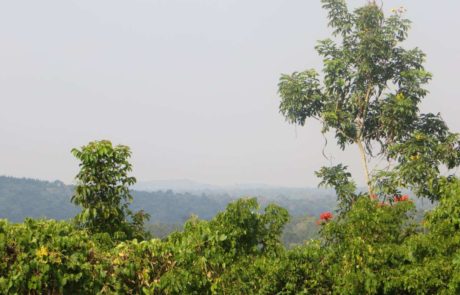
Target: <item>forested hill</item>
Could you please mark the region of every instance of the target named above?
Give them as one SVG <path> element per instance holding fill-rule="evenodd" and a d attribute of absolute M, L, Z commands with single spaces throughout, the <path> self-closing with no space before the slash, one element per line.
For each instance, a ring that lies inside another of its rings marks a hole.
<path fill-rule="evenodd" d="M 14 222 L 20 222 L 26 217 L 30 217 L 34 218 L 45 217 L 56 219 L 67 219 L 78 213 L 79 209 L 70 202 L 73 188 L 59 181 L 51 182 L 29 179 L 8 177 L 0 176 L 0 218 L 5 218 Z"/>
<path fill-rule="evenodd" d="M 67 185 L 59 181 L 52 182 L 29 179 L 0 176 L 0 218 L 5 218 L 15 222 L 20 222 L 26 217 L 38 218 L 43 217 L 55 219 L 67 219 L 76 215 L 80 210 L 70 202 L 74 186 Z M 176 193 L 170 190 L 153 192 L 133 191 L 134 199 L 132 206 L 134 210 L 142 209 L 151 215 L 150 223 L 182 224 L 190 215 L 194 214 L 203 219 L 210 219 L 218 212 L 224 209 L 229 202 L 243 196 L 249 196 L 243 189 L 240 196 L 229 193 Z M 321 212 L 334 209 L 337 200 L 331 191 L 306 189 L 274 189 L 270 192 L 266 187 L 258 191 L 251 187 L 250 196 L 257 196 L 262 206 L 272 202 L 276 203 L 288 210 L 292 216 L 317 216 Z"/>

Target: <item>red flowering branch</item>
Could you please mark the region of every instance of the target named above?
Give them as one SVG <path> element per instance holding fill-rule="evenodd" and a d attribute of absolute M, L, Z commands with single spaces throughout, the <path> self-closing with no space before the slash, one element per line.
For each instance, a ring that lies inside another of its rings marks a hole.
<path fill-rule="evenodd" d="M 333 218 L 333 214 L 331 212 L 327 211 L 322 213 L 321 213 L 318 222 L 317 220 L 317 224 L 321 224 L 325 222 L 327 222 Z"/>

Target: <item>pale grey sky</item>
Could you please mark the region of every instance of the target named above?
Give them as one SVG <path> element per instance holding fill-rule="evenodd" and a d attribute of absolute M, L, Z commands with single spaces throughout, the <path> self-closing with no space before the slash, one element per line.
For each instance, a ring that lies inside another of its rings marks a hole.
<path fill-rule="evenodd" d="M 329 163 L 321 155 L 324 141 L 316 124 L 301 128 L 288 125 L 278 111 L 277 81 L 281 74 L 320 66 L 320 60 L 313 48 L 317 40 L 328 37 L 327 20 L 318 0 L 13 0 L 0 0 L 0 174 L 72 182 L 79 165 L 70 153 L 71 148 L 83 145 L 92 140 L 105 139 L 131 146 L 133 154 L 134 175 L 140 180 L 186 178 L 214 184 L 228 184 L 254 182 L 290 186 L 315 186 L 317 181 L 312 172 Z M 435 75 L 430 87 L 431 93 L 423 108 L 440 112 L 453 130 L 460 131 L 458 70 L 460 66 L 459 16 L 460 0 L 387 0 L 383 6 L 387 12 L 393 7 L 406 6 L 409 18 L 414 22 L 408 44 L 420 46 L 428 55 L 427 68 Z M 359 162 L 353 149 L 345 153 L 336 153 L 337 149 L 330 144 L 326 153 L 335 153 L 334 161 L 349 163 L 360 180 Z M 349 4 L 356 5 L 366 1 L 352 0 Z"/>

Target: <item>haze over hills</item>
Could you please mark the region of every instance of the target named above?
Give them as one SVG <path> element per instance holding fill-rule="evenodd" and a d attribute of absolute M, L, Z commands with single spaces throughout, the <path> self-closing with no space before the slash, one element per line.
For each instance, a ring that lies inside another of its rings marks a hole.
<path fill-rule="evenodd" d="M 189 180 L 180 181 L 158 181 L 137 184 L 133 191 L 134 201 L 131 205 L 132 210 L 143 210 L 151 215 L 150 221 L 145 228 L 156 237 L 164 237 L 173 231 L 180 230 L 184 222 L 192 215 L 208 220 L 215 216 L 219 211 L 223 211 L 229 203 L 242 196 L 256 196 L 262 207 L 272 203 L 276 203 L 287 209 L 291 213 L 292 218 L 283 231 L 283 241 L 287 247 L 300 244 L 306 239 L 314 237 L 317 233 L 317 228 L 315 221 L 320 212 L 334 209 L 336 202 L 335 197 L 332 192 L 324 193 L 325 191 L 311 189 L 300 189 L 278 188 L 262 185 L 258 189 L 256 185 L 239 185 L 224 187 L 202 184 Z M 36 218 L 71 219 L 81 210 L 70 202 L 74 187 L 59 181 L 46 181 L 31 179 L 0 176 L 0 219 L 7 219 L 13 222 L 21 222 L 27 217 Z"/>
<path fill-rule="evenodd" d="M 243 196 L 256 196 L 262 208 L 271 203 L 275 203 L 287 209 L 291 215 L 291 219 L 284 229 L 282 239 L 285 245 L 289 247 L 302 244 L 304 240 L 316 237 L 318 228 L 315 223 L 320 213 L 326 211 L 333 211 L 336 205 L 336 196 L 332 190 L 309 188 L 288 188 L 249 184 L 228 186 L 220 186 L 205 184 L 189 180 L 168 180 L 164 181 L 140 182 L 132 192 L 134 200 L 130 207 L 135 211 L 142 210 L 151 215 L 150 221 L 145 228 L 156 237 L 164 237 L 173 231 L 180 230 L 185 221 L 192 215 L 208 220 L 215 216 L 219 211 L 223 211 L 229 203 Z M 5 218 L 13 222 L 21 222 L 28 217 L 36 218 L 71 219 L 81 210 L 70 202 L 74 189 L 73 185 L 67 185 L 60 181 L 51 182 L 31 179 L 0 176 L 0 219 Z M 428 201 L 415 200 L 419 209 L 429 209 L 432 205 Z"/>
<path fill-rule="evenodd" d="M 144 181 L 140 181 L 134 185 L 134 189 L 138 190 L 147 191 L 170 190 L 177 192 L 191 192 L 211 190 L 217 190 L 221 189 L 221 187 L 214 185 L 199 182 L 188 179 L 175 179 L 177 180 L 169 179 L 164 180 L 158 180 Z"/>
<path fill-rule="evenodd" d="M 295 199 L 308 197 L 310 199 L 314 199 L 318 197 L 324 197 L 324 195 L 330 195 L 335 197 L 334 191 L 329 189 L 316 188 L 312 187 L 293 187 L 275 186 L 262 183 L 241 183 L 230 185 L 216 185 L 199 182 L 189 179 L 178 179 L 176 180 L 163 180 L 141 181 L 133 186 L 135 190 L 152 192 L 157 191 L 162 191 L 171 190 L 175 192 L 182 193 L 207 194 L 223 194 L 236 198 L 244 196 L 255 196 L 271 198 L 287 197 Z"/>
<path fill-rule="evenodd" d="M 151 215 L 151 223 L 181 224 L 193 214 L 204 219 L 210 219 L 218 212 L 224 209 L 228 203 L 240 197 L 251 196 L 257 197 L 262 206 L 272 203 L 276 203 L 289 210 L 291 216 L 316 216 L 322 211 L 334 209 L 336 203 L 335 196 L 332 191 L 303 188 L 274 188 L 267 186 L 260 188 L 250 186 L 232 187 L 227 188 L 216 186 L 204 185 L 190 181 L 167 181 L 163 182 L 152 182 L 156 185 L 147 186 L 144 182 L 137 185 L 133 191 L 134 201 L 131 206 L 135 210 L 142 209 Z M 67 185 L 60 181 L 49 182 L 31 179 L 0 176 L 0 218 L 6 218 L 12 221 L 19 222 L 28 217 L 38 218 L 43 217 L 58 219 L 68 219 L 78 214 L 79 209 L 70 202 L 74 186 Z"/>
<path fill-rule="evenodd" d="M 292 217 L 311 216 L 316 216 L 325 211 L 333 211 L 336 205 L 335 193 L 331 190 L 308 188 L 290 188 L 248 185 L 238 185 L 225 187 L 203 184 L 189 180 L 170 180 L 166 181 L 142 182 L 136 185 L 133 191 L 134 201 L 130 206 L 135 210 L 143 210 L 151 215 L 150 223 L 181 224 L 193 214 L 203 219 L 210 219 L 218 212 L 224 209 L 228 203 L 240 197 L 257 197 L 262 207 L 270 203 L 275 203 L 287 209 Z M 51 182 L 31 179 L 0 176 L 0 218 L 6 218 L 15 222 L 20 222 L 27 217 L 39 218 L 44 217 L 56 219 L 70 219 L 78 213 L 79 209 L 70 202 L 73 191 L 73 185 L 67 185 L 60 181 Z M 429 209 L 432 205 L 426 200 L 416 200 L 418 207 L 422 209 Z"/>

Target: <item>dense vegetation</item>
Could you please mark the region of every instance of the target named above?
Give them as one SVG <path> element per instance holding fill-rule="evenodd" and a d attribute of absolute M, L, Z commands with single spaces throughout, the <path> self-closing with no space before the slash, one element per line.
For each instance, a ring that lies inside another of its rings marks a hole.
<path fill-rule="evenodd" d="M 281 98 L 280 110 L 289 122 L 303 125 L 309 117 L 321 121 L 324 132 L 332 132 L 341 148 L 356 144 L 361 156 L 368 191 L 360 192 L 344 164 L 321 168 L 317 173 L 322 185 L 334 188 L 339 201 L 335 212 L 324 212 L 316 219 L 320 229 L 318 237 L 288 250 L 281 242 L 282 232 L 290 217 L 287 210 L 273 203 L 261 208 L 255 198 L 243 198 L 230 203 L 227 208 L 208 221 L 190 217 L 181 230 L 161 239 L 152 239 L 142 228 L 149 216 L 144 212 L 133 213 L 129 206 L 132 196 L 128 186 L 136 181 L 130 174 L 129 147 L 113 145 L 108 141 L 96 141 L 73 151 L 81 166 L 72 200 L 83 209 L 72 221 L 35 220 L 28 219 L 18 224 L 0 220 L 0 292 L 7 294 L 336 294 L 460 294 L 460 180 L 454 175 L 444 175 L 440 172 L 460 166 L 460 142 L 458 134 L 451 133 L 439 115 L 420 113 L 418 105 L 428 92 L 424 87 L 431 75 L 423 68 L 424 54 L 418 49 L 404 49 L 401 44 L 407 36 L 409 21 L 403 18 L 403 9 L 396 9 L 388 18 L 374 1 L 350 13 L 344 0 L 321 0 L 328 13 L 335 38 L 319 42 L 317 49 L 324 59 L 323 76 L 312 70 L 282 76 L 279 86 Z M 417 197 L 427 197 L 438 204 L 420 220 L 416 217 L 414 199 L 401 192 L 410 188 Z M 370 171 L 368 163 L 377 156 L 389 164 Z"/>
<path fill-rule="evenodd" d="M 411 200 L 402 200 L 389 205 L 367 198 L 360 198 L 346 215 L 323 221 L 321 239 L 287 250 L 280 243 L 281 230 L 288 218 L 287 212 L 279 206 L 268 206 L 263 213 L 258 213 L 256 199 L 241 199 L 229 205 L 227 209 L 208 222 L 191 218 L 185 225 L 183 231 L 172 234 L 165 239 L 113 241 L 108 235 L 94 236 L 68 222 L 47 220 L 27 220 L 23 223 L 13 224 L 4 220 L 0 222 L 0 292 L 6 294 L 106 293 L 145 294 L 163 293 L 170 294 L 205 294 L 209 293 L 246 294 L 300 293 L 327 294 L 331 293 L 366 294 L 432 294 L 436 293 L 457 294 L 460 290 L 460 269 L 458 263 L 460 252 L 459 209 L 460 203 L 460 182 L 456 181 L 445 186 L 438 206 L 428 215 L 423 224 L 414 224 L 409 213 L 414 208 Z"/>

